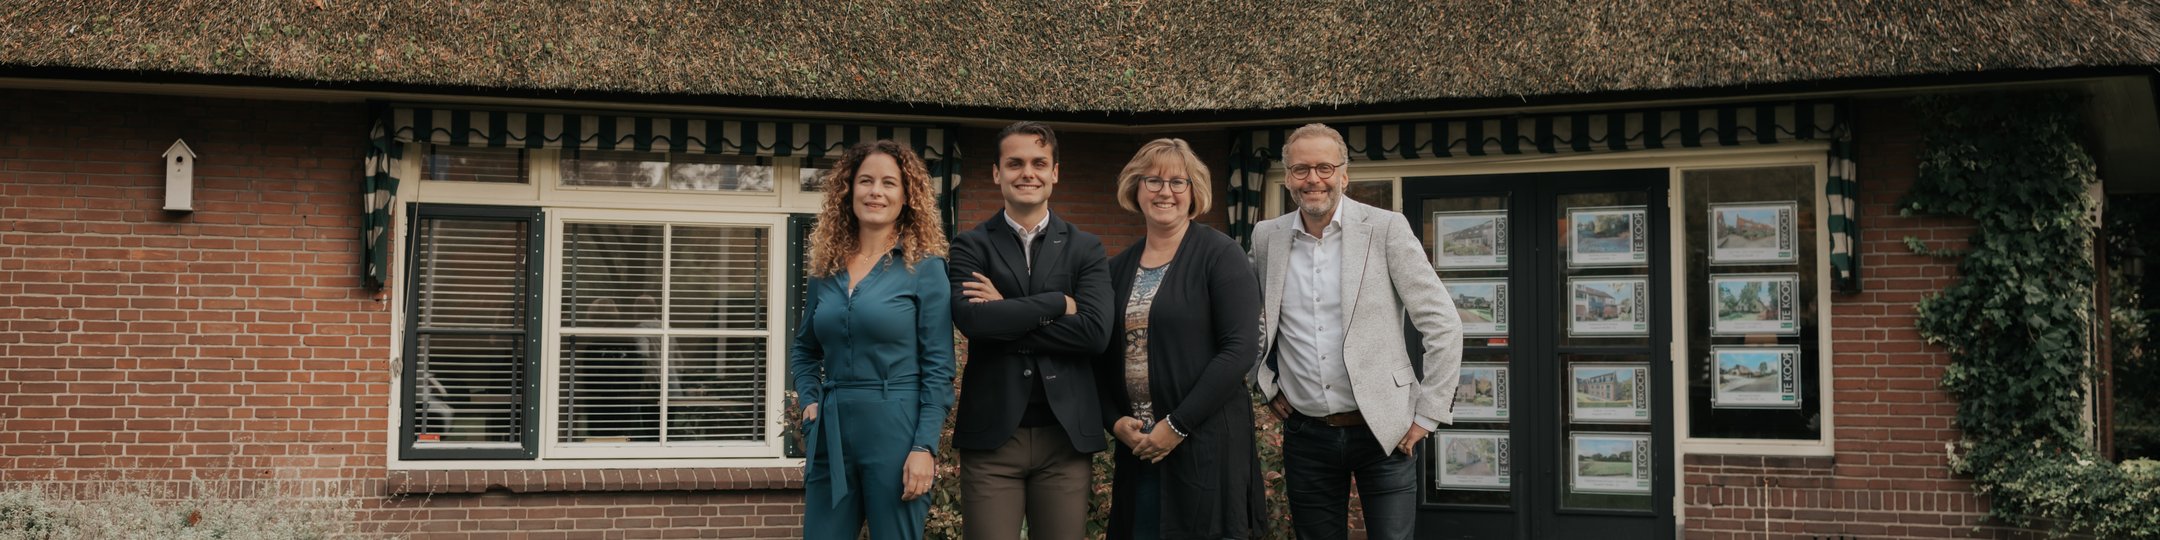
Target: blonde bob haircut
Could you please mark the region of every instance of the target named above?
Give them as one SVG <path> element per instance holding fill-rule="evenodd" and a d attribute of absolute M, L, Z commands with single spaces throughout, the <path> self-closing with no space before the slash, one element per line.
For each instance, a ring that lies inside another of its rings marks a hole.
<path fill-rule="evenodd" d="M 1150 141 L 1142 146 L 1120 172 L 1118 178 L 1117 195 L 1120 206 L 1133 213 L 1142 212 L 1135 201 L 1142 188 L 1141 178 L 1152 166 L 1165 159 L 1175 159 L 1185 171 L 1186 177 L 1191 184 L 1187 193 L 1192 198 L 1188 218 L 1196 218 L 1208 212 L 1212 202 L 1212 193 L 1209 169 L 1197 156 L 1186 141 L 1176 138 L 1161 138 Z"/>

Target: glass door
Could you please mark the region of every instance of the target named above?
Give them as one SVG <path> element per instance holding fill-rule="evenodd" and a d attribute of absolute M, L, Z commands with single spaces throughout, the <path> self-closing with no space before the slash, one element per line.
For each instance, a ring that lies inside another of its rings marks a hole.
<path fill-rule="evenodd" d="M 1405 212 L 1450 292 L 1464 326 L 1465 348 L 1452 425 L 1442 427 L 1422 449 L 1419 538 L 1668 538 L 1672 537 L 1670 395 L 1668 354 L 1670 310 L 1666 169 L 1407 178 L 1402 185 Z"/>

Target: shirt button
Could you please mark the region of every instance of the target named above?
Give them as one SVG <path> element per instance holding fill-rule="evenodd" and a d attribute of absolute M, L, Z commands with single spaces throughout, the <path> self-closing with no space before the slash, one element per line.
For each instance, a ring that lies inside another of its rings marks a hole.
<path fill-rule="evenodd" d="M 1023 377 L 1032 377 L 1034 372 L 1030 369 L 1025 369 L 1027 370 L 1023 370 Z"/>

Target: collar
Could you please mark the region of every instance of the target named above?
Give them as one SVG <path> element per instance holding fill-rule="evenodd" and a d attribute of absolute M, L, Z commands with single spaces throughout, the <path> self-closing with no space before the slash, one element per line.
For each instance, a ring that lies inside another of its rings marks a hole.
<path fill-rule="evenodd" d="M 1346 195 L 1343 200 L 1339 201 L 1327 225 L 1323 226 L 1323 233 L 1329 233 L 1325 237 L 1332 238 L 1343 229 L 1342 222 L 1342 215 L 1344 207 L 1350 202 Z M 1292 228 L 1297 236 L 1317 239 L 1322 238 L 1311 235 L 1304 227 L 1302 215 L 1298 215 Z"/>
<path fill-rule="evenodd" d="M 1016 233 L 1031 236 L 1041 234 L 1047 226 L 1051 218 L 1051 213 L 1046 209 L 1044 216 L 1033 228 L 1029 227 L 1023 226 L 1013 219 L 1009 211 L 1001 211 L 1000 213 L 1008 225 L 1014 229 Z"/>

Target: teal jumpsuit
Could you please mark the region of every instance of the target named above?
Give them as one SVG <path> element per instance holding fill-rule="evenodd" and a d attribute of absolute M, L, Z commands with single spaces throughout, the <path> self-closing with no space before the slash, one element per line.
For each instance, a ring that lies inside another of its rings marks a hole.
<path fill-rule="evenodd" d="M 902 502 L 903 468 L 907 455 L 918 447 L 935 452 L 954 393 L 954 347 L 945 259 L 929 256 L 908 269 L 898 248 L 884 256 L 849 294 L 847 271 L 808 280 L 804 316 L 791 349 L 788 366 L 801 407 L 818 404 L 818 418 L 806 425 L 806 451 L 804 537 L 808 539 L 854 540 L 866 523 L 872 540 L 911 540 L 923 538 L 930 496 Z"/>

